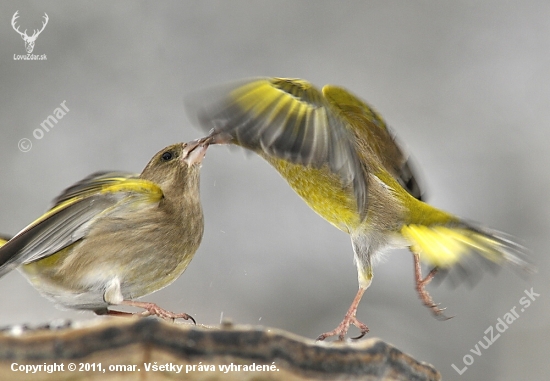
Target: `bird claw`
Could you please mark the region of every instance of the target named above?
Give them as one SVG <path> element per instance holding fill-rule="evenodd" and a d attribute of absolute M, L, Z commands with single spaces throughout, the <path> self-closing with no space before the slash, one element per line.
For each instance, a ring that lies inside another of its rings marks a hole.
<path fill-rule="evenodd" d="M 368 332 L 368 328 L 367 327 L 366 331 L 361 330 L 361 334 L 359 336 L 351 338 L 353 340 L 358 340 L 364 337 Z"/>
<path fill-rule="evenodd" d="M 430 308 L 434 316 L 439 320 L 443 321 L 451 319 L 453 316 L 447 317 L 443 312 L 447 309 L 446 307 L 442 308 L 437 307 L 441 304 L 437 304 L 433 303 L 432 305 L 427 305 L 428 308 Z"/>
<path fill-rule="evenodd" d="M 166 320 L 170 320 L 174 321 L 180 318 L 186 320 L 191 320 L 196 326 L 196 322 L 194 318 L 186 313 L 174 313 L 170 311 L 163 309 L 155 304 L 151 303 L 149 307 L 142 307 L 146 309 L 146 310 L 138 314 L 144 317 L 154 315 Z"/>
<path fill-rule="evenodd" d="M 122 304 L 144 309 L 145 311 L 138 313 L 132 314 L 143 317 L 152 316 L 157 316 L 163 319 L 173 321 L 180 318 L 186 320 L 191 320 L 196 326 L 196 322 L 194 318 L 186 313 L 174 313 L 170 311 L 164 309 L 160 307 L 154 303 L 146 302 L 128 301 L 124 300 Z"/>
<path fill-rule="evenodd" d="M 431 281 L 434 277 L 438 271 L 438 268 L 436 267 L 431 270 L 424 279 L 422 276 L 420 261 L 418 254 L 413 253 L 415 267 L 415 271 L 416 289 L 419 296 L 424 305 L 430 309 L 435 317 L 439 320 L 443 321 L 451 319 L 454 316 L 448 317 L 442 313 L 447 309 L 445 308 L 439 308 L 440 304 L 436 304 L 428 292 L 425 288 Z"/>
<path fill-rule="evenodd" d="M 316 340 L 318 341 L 322 341 L 329 337 L 338 335 L 338 341 L 344 341 L 346 335 L 349 329 L 350 324 L 352 324 L 358 328 L 361 333 L 359 336 L 352 338 L 352 340 L 357 340 L 362 338 L 369 332 L 369 328 L 365 324 L 361 322 L 354 316 L 346 315 L 342 322 L 332 331 L 321 334 Z"/>

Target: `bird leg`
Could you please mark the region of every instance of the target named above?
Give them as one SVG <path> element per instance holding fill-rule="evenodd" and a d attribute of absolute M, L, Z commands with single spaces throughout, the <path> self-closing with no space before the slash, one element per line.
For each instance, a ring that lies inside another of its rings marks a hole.
<path fill-rule="evenodd" d="M 99 315 L 124 316 L 134 316 L 136 315 L 144 317 L 154 315 L 166 320 L 174 320 L 180 318 L 193 321 L 194 325 L 196 322 L 194 318 L 186 313 L 174 313 L 163 309 L 154 303 L 133 301 L 128 300 L 124 300 L 119 304 L 145 309 L 145 311 L 138 313 L 130 313 L 114 310 L 109 310 L 109 309 L 94 311 Z"/>
<path fill-rule="evenodd" d="M 334 336 L 338 335 L 338 340 L 343 341 L 346 334 L 349 328 L 350 324 L 352 324 L 360 329 L 361 335 L 352 339 L 359 339 L 363 337 L 369 330 L 367 326 L 356 318 L 356 314 L 359 303 L 366 289 L 367 288 L 360 287 L 355 297 L 342 322 L 332 331 L 325 333 L 321 334 L 317 339 L 319 341 L 325 340 L 328 337 Z"/>
<path fill-rule="evenodd" d="M 422 273 L 420 259 L 419 255 L 417 253 L 413 253 L 414 261 L 415 273 L 416 289 L 419 296 L 424 305 L 430 309 L 436 318 L 443 320 L 447 320 L 451 318 L 444 315 L 443 312 L 445 308 L 441 309 L 438 304 L 435 303 L 429 293 L 425 290 L 426 285 L 430 283 L 438 271 L 438 267 L 435 267 L 429 272 L 425 278 L 422 277 Z"/>

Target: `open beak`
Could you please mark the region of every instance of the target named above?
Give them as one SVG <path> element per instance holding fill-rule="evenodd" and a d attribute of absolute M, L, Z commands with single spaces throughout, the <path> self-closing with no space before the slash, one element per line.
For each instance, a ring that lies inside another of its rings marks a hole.
<path fill-rule="evenodd" d="M 194 164 L 200 164 L 204 158 L 205 154 L 210 142 L 203 138 L 204 139 L 199 139 L 186 143 L 183 151 L 184 155 L 183 156 L 183 160 L 188 166 L 192 166 Z"/>

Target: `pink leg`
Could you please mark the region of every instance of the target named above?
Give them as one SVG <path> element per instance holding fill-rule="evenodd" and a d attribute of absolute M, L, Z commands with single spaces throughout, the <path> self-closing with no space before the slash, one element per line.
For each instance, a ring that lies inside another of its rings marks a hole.
<path fill-rule="evenodd" d="M 196 324 L 194 318 L 189 315 L 185 313 L 179 313 L 177 314 L 166 310 L 153 303 L 147 302 L 142 302 L 125 300 L 119 304 L 145 309 L 145 311 L 138 313 L 131 313 L 114 310 L 104 309 L 106 310 L 96 311 L 96 313 L 101 315 L 122 316 L 131 316 L 138 315 L 144 317 L 154 315 L 162 318 L 167 320 L 169 319 L 174 320 L 180 318 L 193 321 L 194 324 Z"/>
<path fill-rule="evenodd" d="M 343 320 L 334 330 L 320 335 L 316 340 L 323 340 L 329 337 L 338 335 L 339 340 L 343 341 L 346 334 L 349 329 L 350 323 L 360 329 L 361 335 L 353 339 L 359 339 L 363 337 L 369 330 L 367 326 L 356 318 L 356 314 L 358 306 L 366 288 L 360 287 L 354 299 Z"/>
<path fill-rule="evenodd" d="M 443 313 L 444 309 L 439 308 L 438 304 L 434 303 L 433 299 L 425 289 L 426 285 L 429 284 L 436 274 L 438 270 L 437 267 L 433 268 L 424 279 L 422 276 L 421 265 L 419 255 L 415 253 L 413 253 L 415 269 L 415 273 L 416 289 L 419 296 L 424 305 L 429 308 L 436 317 L 445 320 L 449 319 L 451 317 L 446 317 Z"/>

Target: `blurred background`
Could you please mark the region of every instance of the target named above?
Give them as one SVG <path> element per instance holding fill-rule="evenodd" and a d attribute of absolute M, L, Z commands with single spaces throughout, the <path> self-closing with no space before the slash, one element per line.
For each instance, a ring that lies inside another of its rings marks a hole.
<path fill-rule="evenodd" d="M 550 372 L 547 356 L 550 351 L 550 288 L 548 255 L 550 164 L 550 3 L 544 1 L 505 3 L 498 1 L 415 2 L 407 1 L 286 1 L 117 1 L 4 1 L 0 3 L 0 197 L 0 232 L 13 235 L 45 211 L 59 191 L 96 170 L 116 169 L 140 172 L 151 157 L 166 145 L 203 136 L 184 111 L 183 99 L 193 91 L 249 76 L 280 76 L 304 78 L 319 86 L 330 83 L 346 87 L 377 108 L 414 157 L 431 204 L 511 234 L 527 247 L 540 272 L 526 280 L 504 268 L 495 276 L 487 273 L 475 287 L 441 285 L 427 288 L 454 318 L 441 323 L 420 303 L 414 290 L 412 256 L 408 251 L 393 251 L 375 269 L 375 277 L 360 306 L 357 317 L 370 327 L 369 337 L 380 337 L 420 360 L 434 364 L 446 380 L 544 380 Z M 184 275 L 167 288 L 145 298 L 169 310 L 191 313 L 200 324 L 218 324 L 223 315 L 238 323 L 276 327 L 311 338 L 334 328 L 341 320 L 358 288 L 350 238 L 316 216 L 264 160 L 239 150 L 212 146 L 202 166 L 201 188 L 206 223 L 203 243 Z M 39 324 L 57 318 L 92 319 L 94 314 L 63 311 L 38 294 L 16 270 L 0 280 L 0 326 L 19 323 Z M 47 56 L 44 61 L 22 61 L 13 58 L 25 54 L 24 42 L 9 23 L 18 9 L 20 30 L 40 29 L 45 12 L 50 21 L 37 39 L 33 54 Z M 515 306 L 520 315 L 480 357 L 472 353 L 486 331 Z M 39 126 L 63 101 L 69 110 L 49 132 Z M 538 295 L 523 312 L 519 301 L 531 287 Z M 464 356 L 470 354 L 474 362 L 465 369 Z"/>

